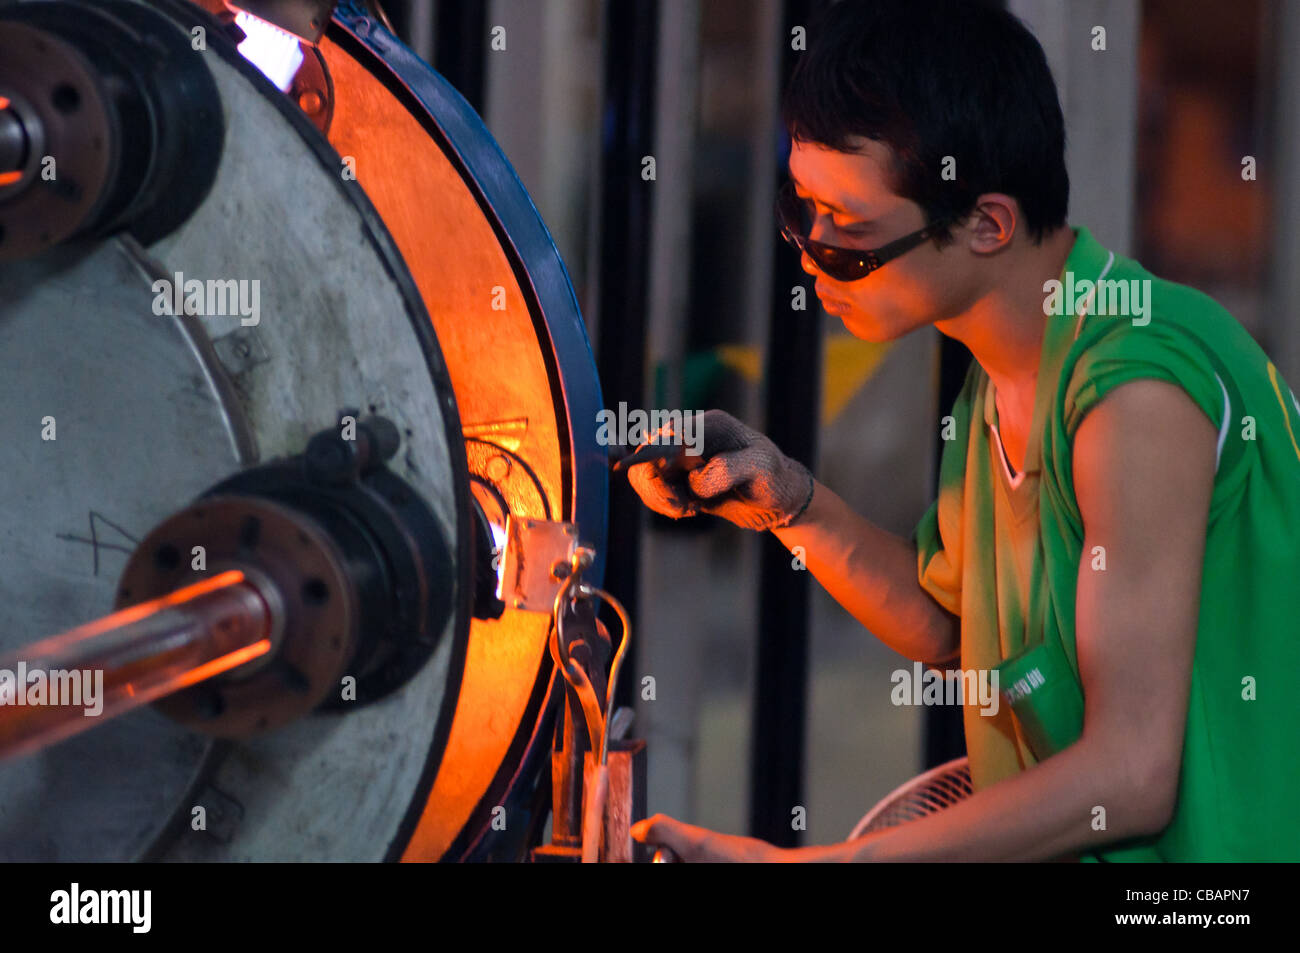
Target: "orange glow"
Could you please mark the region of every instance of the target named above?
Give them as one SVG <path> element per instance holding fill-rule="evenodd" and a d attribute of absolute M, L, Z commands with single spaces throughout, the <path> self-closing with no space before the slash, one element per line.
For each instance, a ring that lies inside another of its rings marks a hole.
<path fill-rule="evenodd" d="M 60 653 L 79 642 L 140 621 L 160 611 L 186 603 L 218 590 L 232 587 L 246 581 L 242 571 L 230 570 L 205 579 L 150 601 L 134 605 L 68 631 L 25 647 L 23 651 L 28 658 Z"/>
<path fill-rule="evenodd" d="M 230 570 L 175 591 L 159 598 L 124 609 L 82 626 L 58 638 L 64 638 L 76 633 L 86 638 L 139 620 L 158 611 L 190 601 L 202 595 L 243 582 L 245 577 L 241 570 Z M 30 647 L 32 654 L 45 642 Z"/>
<path fill-rule="evenodd" d="M 428 131 L 354 58 L 326 37 L 319 46 L 335 84 L 335 110 L 329 138 L 338 154 L 357 156 L 358 181 L 376 206 L 420 288 L 449 371 L 465 435 L 496 444 L 527 460 L 553 512 L 564 512 L 563 461 L 550 381 L 525 294 L 478 200 L 446 154 L 432 142 Z M 405 861 L 430 861 L 442 858 L 486 793 L 509 756 L 542 666 L 548 664 L 549 614 L 507 611 L 499 620 L 472 619 L 458 703 L 443 758 L 423 814 L 402 856 Z M 510 509 L 516 516 L 548 517 L 538 497 L 521 494 L 506 497 Z M 479 289 L 499 284 L 507 289 L 508 309 L 492 311 Z M 508 374 L 486 375 L 481 371 L 484 352 Z M 400 155 L 400 168 L 384 159 Z M 458 263 L 449 273 L 446 262 Z"/>
<path fill-rule="evenodd" d="M 14 171 L 8 172 L 0 173 L 0 187 L 11 185 L 21 180 L 22 176 L 21 172 Z M 10 99 L 0 95 L 0 111 L 6 110 L 10 104 Z"/>
<path fill-rule="evenodd" d="M 271 648 L 270 639 L 262 639 L 261 641 L 199 666 L 177 679 L 174 684 L 177 689 L 189 686 L 226 671 L 266 654 Z"/>

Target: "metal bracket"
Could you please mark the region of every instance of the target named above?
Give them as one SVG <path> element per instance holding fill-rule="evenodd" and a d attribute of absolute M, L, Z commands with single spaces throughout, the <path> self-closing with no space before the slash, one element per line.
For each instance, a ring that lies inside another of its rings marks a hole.
<path fill-rule="evenodd" d="M 575 523 L 516 517 L 508 514 L 506 524 L 506 541 L 499 587 L 497 595 L 507 606 L 518 610 L 551 613 L 560 587 L 570 571 L 571 561 L 578 547 L 578 531 Z"/>

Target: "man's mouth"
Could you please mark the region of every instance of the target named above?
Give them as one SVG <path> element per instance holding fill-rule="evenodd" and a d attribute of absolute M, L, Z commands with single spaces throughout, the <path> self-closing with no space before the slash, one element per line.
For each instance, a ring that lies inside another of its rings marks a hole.
<path fill-rule="evenodd" d="M 829 312 L 839 314 L 843 313 L 849 309 L 849 304 L 843 300 L 831 297 L 818 292 L 819 297 L 825 310 Z"/>

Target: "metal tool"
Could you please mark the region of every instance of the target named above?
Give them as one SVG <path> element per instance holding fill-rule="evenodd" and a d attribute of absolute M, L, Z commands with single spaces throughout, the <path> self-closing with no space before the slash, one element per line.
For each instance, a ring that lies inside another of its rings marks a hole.
<path fill-rule="evenodd" d="M 611 454 L 613 472 L 622 472 L 635 465 L 660 460 L 669 460 L 676 466 L 686 470 L 695 469 L 707 463 L 707 458 L 700 454 L 687 453 L 685 444 L 668 444 L 646 443 L 633 448 L 618 448 L 619 455 Z"/>

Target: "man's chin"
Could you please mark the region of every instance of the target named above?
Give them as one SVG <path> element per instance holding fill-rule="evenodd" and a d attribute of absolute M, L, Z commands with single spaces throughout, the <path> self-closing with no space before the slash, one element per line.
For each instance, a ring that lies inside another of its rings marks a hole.
<path fill-rule="evenodd" d="M 885 343 L 896 339 L 900 334 L 886 324 L 868 319 L 864 319 L 856 313 L 850 312 L 839 316 L 841 321 L 850 334 L 860 339 L 874 343 Z"/>

